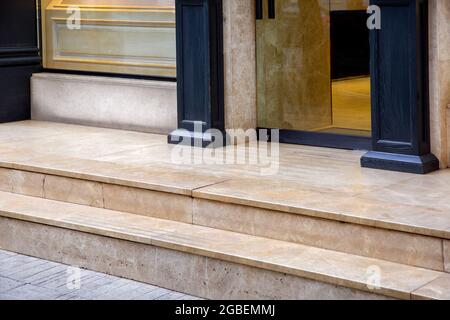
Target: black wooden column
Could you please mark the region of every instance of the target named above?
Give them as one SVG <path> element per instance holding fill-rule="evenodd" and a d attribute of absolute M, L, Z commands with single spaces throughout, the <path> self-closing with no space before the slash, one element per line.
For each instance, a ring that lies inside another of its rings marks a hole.
<path fill-rule="evenodd" d="M 430 153 L 429 105 L 428 86 L 428 13 L 426 0 L 372 0 L 371 3 L 381 8 L 381 29 L 371 31 L 372 110 L 373 134 L 373 151 L 366 154 L 362 159 L 362 167 L 373 168 L 423 174 L 439 169 L 439 162 L 435 156 Z"/>
<path fill-rule="evenodd" d="M 5 122 L 28 119 L 30 118 L 30 83 L 31 73 L 41 70 L 41 60 L 38 45 L 38 28 L 36 4 L 35 0 L 17 0 L 13 1 L 0 1 L 0 122 Z"/>
<path fill-rule="evenodd" d="M 168 142 L 176 144 L 180 143 L 206 147 L 215 139 L 207 130 L 214 129 L 224 132 L 223 63 L 223 27 L 222 0 L 176 0 L 177 55 L 178 118 L 178 129 L 169 135 Z"/>

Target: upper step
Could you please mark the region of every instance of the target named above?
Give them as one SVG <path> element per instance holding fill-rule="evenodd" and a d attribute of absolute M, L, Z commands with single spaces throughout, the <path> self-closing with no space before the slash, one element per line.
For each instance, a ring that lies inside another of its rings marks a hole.
<path fill-rule="evenodd" d="M 449 296 L 450 288 L 442 293 L 442 284 L 438 277 L 445 277 L 444 273 L 384 261 L 297 244 L 193 225 L 103 209 L 60 202 L 8 193 L 0 192 L 0 216 L 94 234 L 188 253 L 296 276 L 400 299 L 421 298 L 432 298 L 436 283 L 441 286 L 441 298 Z M 368 272 L 375 267 L 380 271 L 379 288 L 368 287 Z M 0 220 L 0 228 L 5 220 Z M 19 237 L 13 241 L 22 241 Z M 432 288 L 426 288 L 431 283 Z"/>

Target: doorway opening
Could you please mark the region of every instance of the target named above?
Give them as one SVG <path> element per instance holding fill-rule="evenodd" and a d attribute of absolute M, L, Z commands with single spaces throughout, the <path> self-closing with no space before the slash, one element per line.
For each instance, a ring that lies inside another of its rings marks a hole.
<path fill-rule="evenodd" d="M 266 0 L 257 2 L 257 80 L 258 126 L 262 128 L 280 128 L 280 141 L 284 142 L 353 149 L 371 149 L 371 95 L 369 30 L 367 26 L 367 14 L 368 0 Z"/>

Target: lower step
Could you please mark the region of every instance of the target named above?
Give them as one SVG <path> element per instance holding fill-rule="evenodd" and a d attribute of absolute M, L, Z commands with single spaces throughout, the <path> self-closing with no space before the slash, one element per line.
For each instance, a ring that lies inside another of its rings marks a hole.
<path fill-rule="evenodd" d="M 433 298 L 427 288 L 428 283 L 441 283 L 438 278 L 447 276 L 439 272 L 297 244 L 154 218 L 2 192 L 0 196 L 0 248 L 120 276 L 211 299 L 328 299 Z M 419 292 L 427 292 L 427 296 L 421 296 Z"/>

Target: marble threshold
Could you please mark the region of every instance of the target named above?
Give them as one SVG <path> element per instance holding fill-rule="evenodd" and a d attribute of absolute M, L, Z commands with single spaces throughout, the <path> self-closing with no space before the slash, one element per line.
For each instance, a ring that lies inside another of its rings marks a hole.
<path fill-rule="evenodd" d="M 4 192 L 0 192 L 0 227 L 4 227 L 8 224 L 5 220 L 23 221 L 117 239 L 165 249 L 174 250 L 187 254 L 206 257 L 284 274 L 399 299 L 423 299 L 448 298 L 450 287 L 449 277 L 445 273 L 370 258 L 281 241 L 161 219 L 147 217 L 121 212 Z M 375 286 L 368 281 L 368 271 L 375 266 L 380 273 L 379 282 Z M 0 235 L 0 244 L 11 242 Z M 20 242 L 22 238 L 18 237 L 13 242 Z"/>
<path fill-rule="evenodd" d="M 148 190 L 269 210 L 298 215 L 307 216 L 446 239 L 450 239 L 450 202 L 447 197 L 450 192 L 450 170 L 443 170 L 429 175 L 423 176 L 361 168 L 358 161 L 364 152 L 281 144 L 273 144 L 279 151 L 279 158 L 272 159 L 279 169 L 271 175 L 260 174 L 267 164 L 250 165 L 246 164 L 219 164 L 209 161 L 184 164 L 174 161 L 174 153 L 180 150 L 178 146 L 167 145 L 165 135 L 160 135 L 38 121 L 23 121 L 12 123 L 0 124 L 0 167 Z M 247 152 L 253 147 L 238 145 L 216 150 L 216 155 L 225 155 L 229 152 Z M 191 152 L 192 148 L 186 147 L 181 152 Z"/>

